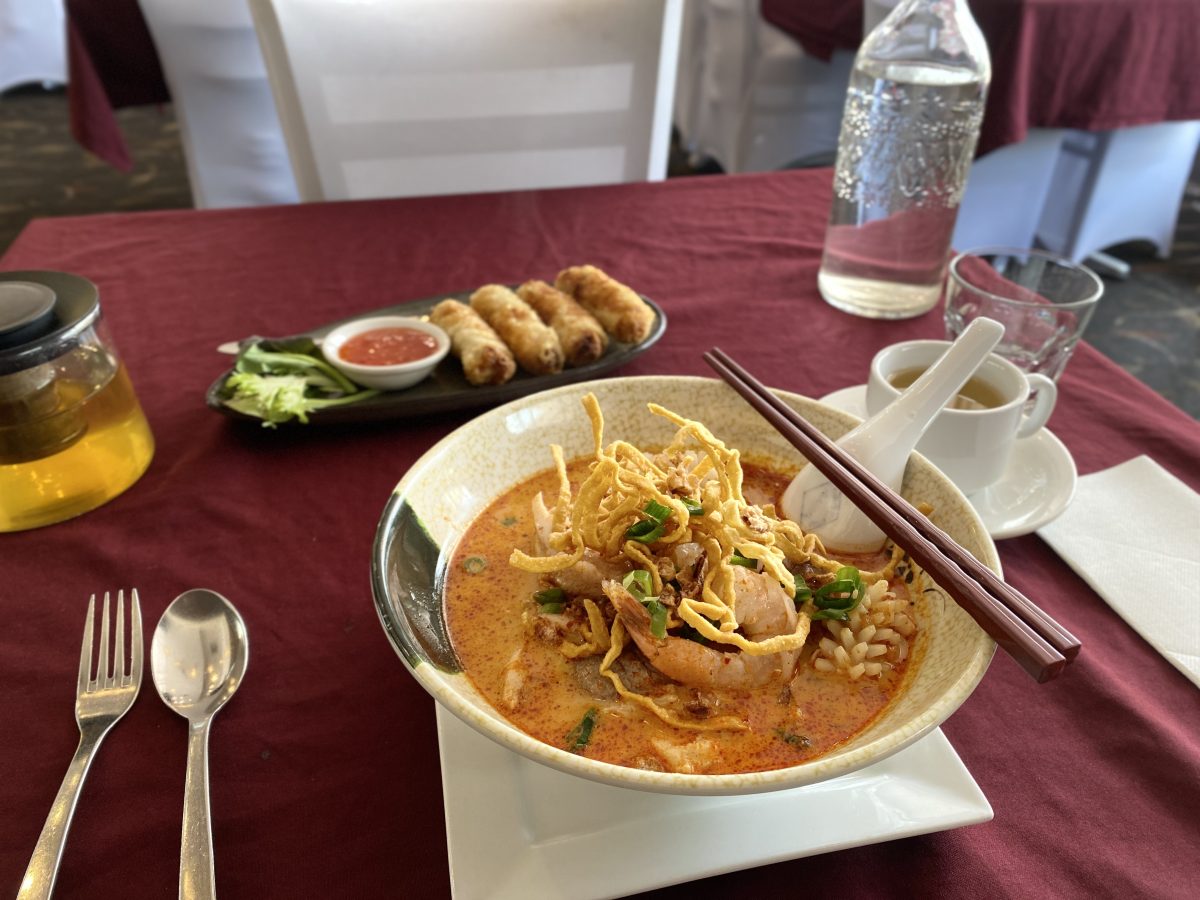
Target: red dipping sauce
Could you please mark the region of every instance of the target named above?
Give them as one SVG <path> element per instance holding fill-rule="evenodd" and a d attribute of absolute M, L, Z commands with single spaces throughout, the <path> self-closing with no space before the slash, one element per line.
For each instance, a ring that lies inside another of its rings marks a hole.
<path fill-rule="evenodd" d="M 432 355 L 437 350 L 437 342 L 433 335 L 416 329 L 404 327 L 385 327 L 365 331 L 347 340 L 338 351 L 340 358 L 352 364 L 372 366 L 386 366 L 412 362 Z"/>

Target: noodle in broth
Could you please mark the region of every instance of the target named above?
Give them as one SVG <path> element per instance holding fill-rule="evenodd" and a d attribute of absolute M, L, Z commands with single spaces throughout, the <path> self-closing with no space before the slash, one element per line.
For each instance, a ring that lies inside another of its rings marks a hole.
<path fill-rule="evenodd" d="M 550 448 L 555 465 L 498 497 L 471 525 L 453 554 L 444 586 L 450 636 L 467 673 L 489 701 L 518 727 L 546 743 L 619 765 L 688 773 L 746 772 L 790 766 L 826 753 L 868 726 L 900 688 L 918 636 L 918 616 L 906 581 L 914 574 L 898 549 L 867 557 L 834 559 L 814 536 L 776 515 L 775 503 L 791 473 L 748 463 L 701 425 L 651 404 L 649 410 L 677 425 L 676 436 L 666 448 L 651 454 L 620 440 L 605 446 L 600 408 L 591 394 L 583 402 L 592 424 L 595 455 L 567 463 L 559 447 Z"/>

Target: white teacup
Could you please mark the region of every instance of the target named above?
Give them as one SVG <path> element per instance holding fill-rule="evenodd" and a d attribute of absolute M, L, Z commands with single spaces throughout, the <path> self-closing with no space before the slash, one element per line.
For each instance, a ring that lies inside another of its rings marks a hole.
<path fill-rule="evenodd" d="M 1013 364 L 993 353 L 986 358 L 972 378 L 970 392 L 983 399 L 986 404 L 972 408 L 946 408 L 936 416 L 916 446 L 916 450 L 930 459 L 966 494 L 971 494 L 1001 480 L 1016 440 L 1028 437 L 1043 427 L 1054 408 L 1057 394 L 1054 382 L 1045 376 L 1024 373 Z M 867 412 L 873 416 L 899 396 L 904 388 L 893 385 L 893 379 L 916 370 L 923 371 L 946 352 L 950 342 L 935 340 L 915 340 L 895 344 L 880 351 L 872 361 L 866 393 Z M 1026 411 L 1031 392 L 1034 399 Z"/>

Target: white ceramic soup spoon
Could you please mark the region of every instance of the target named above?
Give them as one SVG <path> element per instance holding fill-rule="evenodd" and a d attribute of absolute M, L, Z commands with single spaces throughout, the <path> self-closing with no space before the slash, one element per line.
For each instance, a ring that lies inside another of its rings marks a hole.
<path fill-rule="evenodd" d="M 968 380 L 1005 333 L 1002 324 L 982 316 L 972 321 L 945 353 L 888 406 L 839 439 L 836 443 L 892 489 L 899 492 L 908 457 L 930 423 Z M 813 466 L 807 465 L 799 472 L 782 495 L 780 511 L 807 531 L 816 533 L 827 547 L 846 552 L 869 552 L 881 549 L 886 536 Z"/>
<path fill-rule="evenodd" d="M 151 665 L 155 686 L 166 705 L 189 721 L 189 738 L 181 848 L 179 896 L 182 900 L 202 900 L 216 896 L 210 820 L 208 768 L 208 734 L 212 717 L 230 699 L 242 681 L 248 660 L 248 638 L 242 617 L 227 599 L 211 590 L 193 589 L 178 596 L 168 607 L 159 622 L 152 640 Z"/>

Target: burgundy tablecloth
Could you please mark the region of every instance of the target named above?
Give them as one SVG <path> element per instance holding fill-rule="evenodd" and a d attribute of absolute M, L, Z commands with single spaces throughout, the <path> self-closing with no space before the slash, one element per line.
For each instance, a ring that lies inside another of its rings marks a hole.
<path fill-rule="evenodd" d="M 1200 68 L 1195 64 L 1197 43 L 1200 38 L 1200 4 L 1192 0 L 970 0 L 969 5 L 987 40 L 994 69 L 979 146 L 980 153 L 1023 140 L 1030 127 L 1106 130 L 1152 123 L 1200 118 Z M 761 0 L 763 18 L 794 36 L 809 52 L 827 60 L 834 49 L 858 47 L 862 36 L 863 0 Z"/>
<path fill-rule="evenodd" d="M 104 161 L 127 172 L 132 166 L 132 158 L 114 113 L 115 109 L 130 106 L 169 102 L 170 98 L 157 53 L 137 0 L 64 0 L 67 15 L 68 101 L 72 134 L 82 146 Z"/>
<path fill-rule="evenodd" d="M 448 879 L 433 703 L 407 674 L 379 628 L 369 591 L 369 555 L 375 524 L 394 483 L 427 447 L 468 418 L 467 413 L 362 427 L 263 430 L 205 409 L 203 391 L 227 364 L 215 346 L 247 334 L 294 332 L 373 307 L 495 281 L 514 282 L 584 260 L 603 266 L 655 298 L 670 316 L 663 341 L 622 374 L 710 374 L 699 354 L 718 343 L 776 386 L 817 396 L 863 380 L 873 352 L 896 339 L 941 334 L 937 315 L 891 325 L 852 318 L 824 305 L 814 287 L 832 180 L 825 170 L 534 193 L 45 220 L 32 223 L 3 259 L 0 268 L 59 268 L 92 277 L 159 443 L 146 476 L 122 497 L 76 521 L 0 538 L 0 892 L 13 894 L 75 745 L 72 698 L 84 605 L 91 591 L 138 585 L 149 630 L 174 595 L 198 585 L 229 596 L 244 613 L 253 644 L 245 685 L 213 725 L 211 766 L 217 878 L 223 898 L 446 896 Z M 1039 687 L 1006 657 L 997 656 L 980 687 L 943 728 L 996 810 L 991 823 L 755 869 L 661 891 L 663 897 L 1194 897 L 1200 853 L 1200 694 L 1126 625 L 1035 535 L 1000 545 L 1007 576 L 1084 640 L 1083 655 L 1059 680 Z M 60 877 L 60 897 L 168 897 L 176 891 L 186 725 L 158 701 L 148 677 L 140 699 L 102 747 L 80 801 Z M 1084 345 L 1062 379 L 1060 405 L 1051 422 L 1085 473 L 1146 453 L 1199 489 L 1200 426 Z M 1147 571 L 1147 588 L 1179 602 L 1170 572 Z M 670 834 L 647 835 L 670 853 Z"/>

